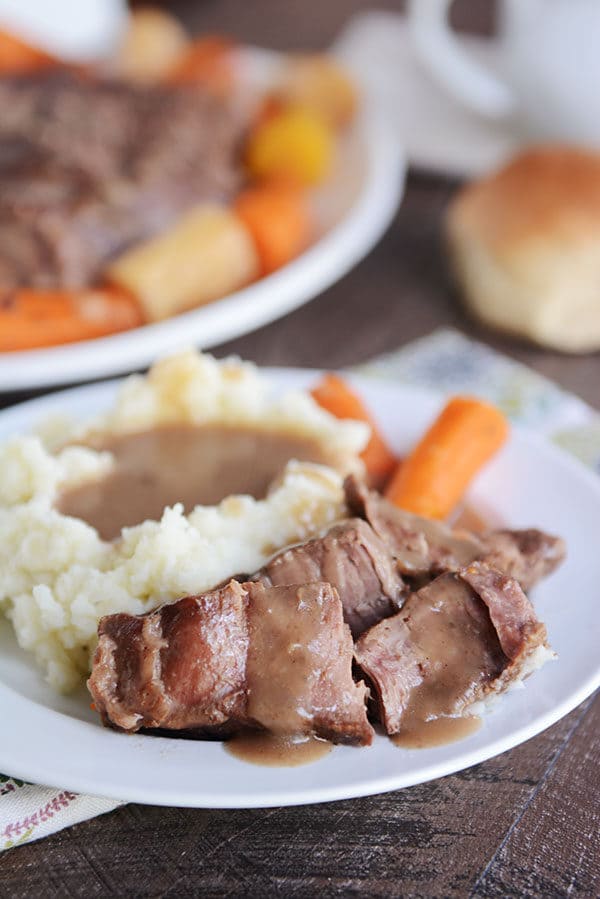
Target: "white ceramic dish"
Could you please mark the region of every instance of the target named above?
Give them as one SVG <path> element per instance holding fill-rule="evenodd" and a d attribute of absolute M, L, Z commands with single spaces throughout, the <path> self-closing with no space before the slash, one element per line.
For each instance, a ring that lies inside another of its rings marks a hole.
<path fill-rule="evenodd" d="M 357 15 L 350 20 L 336 41 L 336 51 L 359 82 L 366 87 L 374 101 L 380 105 L 404 150 L 411 165 L 443 176 L 476 177 L 487 173 L 502 164 L 521 149 L 526 141 L 513 120 L 496 121 L 472 112 L 440 87 L 416 56 L 405 15 L 385 10 L 369 10 Z M 503 78 L 502 46 L 497 38 L 483 38 L 457 33 L 455 39 L 469 57 L 477 61 L 483 67 Z"/>
<path fill-rule="evenodd" d="M 231 757 L 221 744 L 119 734 L 102 728 L 89 707 L 89 697 L 83 688 L 77 696 L 58 697 L 43 682 L 28 656 L 18 649 L 7 621 L 0 625 L 0 719 L 3 723 L 0 745 L 0 770 L 27 780 L 91 794 L 146 803 L 200 807 L 261 807 L 329 801 L 398 789 L 458 771 L 504 751 L 534 736 L 569 712 L 600 685 L 600 658 L 597 647 L 600 619 L 597 588 L 600 577 L 600 556 L 593 545 L 600 513 L 600 480 L 566 455 L 526 432 L 515 431 L 508 445 L 478 479 L 469 496 L 472 503 L 516 527 L 534 525 L 565 536 L 570 551 L 565 565 L 536 591 L 533 599 L 559 658 L 534 675 L 523 689 L 508 694 L 486 718 L 481 730 L 458 743 L 425 750 L 402 750 L 381 736 L 367 749 L 336 747 L 327 757 L 311 765 L 291 769 L 253 766 Z M 356 381 L 393 445 L 401 452 L 412 444 L 442 402 L 437 395 L 375 381 Z M 115 389 L 114 382 L 74 389 L 0 412 L 0 438 L 27 429 L 43 415 L 58 408 L 83 417 L 108 406 Z M 315 377 L 312 372 L 274 371 L 277 387 L 304 386 Z"/>
<path fill-rule="evenodd" d="M 315 208 L 320 236 L 301 256 L 273 274 L 221 300 L 166 320 L 107 337 L 50 348 L 0 354 L 0 392 L 64 384 L 123 373 L 144 367 L 160 354 L 190 345 L 205 349 L 260 327 L 307 302 L 340 278 L 366 255 L 388 226 L 399 204 L 403 189 L 405 164 L 399 144 L 383 117 L 374 108 L 369 114 L 366 109 L 343 144 L 333 179 L 315 195 Z"/>

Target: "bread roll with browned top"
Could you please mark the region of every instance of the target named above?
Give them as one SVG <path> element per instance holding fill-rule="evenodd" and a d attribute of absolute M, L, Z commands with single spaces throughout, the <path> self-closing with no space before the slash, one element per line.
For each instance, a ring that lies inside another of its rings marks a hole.
<path fill-rule="evenodd" d="M 566 147 L 539 147 L 524 152 L 495 174 L 465 186 L 453 199 L 447 212 L 446 229 L 452 261 L 468 307 L 486 324 L 532 340 L 541 345 L 569 352 L 584 352 L 600 349 L 600 155 Z"/>

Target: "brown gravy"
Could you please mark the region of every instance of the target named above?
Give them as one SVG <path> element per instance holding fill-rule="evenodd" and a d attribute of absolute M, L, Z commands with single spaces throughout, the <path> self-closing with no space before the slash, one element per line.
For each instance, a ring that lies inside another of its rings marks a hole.
<path fill-rule="evenodd" d="M 468 735 L 475 726 L 472 719 L 459 717 L 462 711 L 478 694 L 480 687 L 500 674 L 506 662 L 495 630 L 481 602 L 474 598 L 469 587 L 450 573 L 440 577 L 408 601 L 414 605 L 410 611 L 410 639 L 405 652 L 413 652 L 414 664 L 406 675 L 407 698 L 405 703 L 397 745 L 408 747 L 440 745 Z"/>
<path fill-rule="evenodd" d="M 461 717 L 452 717 L 444 716 L 429 721 L 419 722 L 417 726 L 412 725 L 390 738 L 395 745 L 408 749 L 421 749 L 434 747 L 458 741 L 477 731 L 481 726 L 482 722 L 481 718 L 475 716 Z"/>
<path fill-rule="evenodd" d="M 448 523 L 455 529 L 464 530 L 468 531 L 476 535 L 482 535 L 492 530 L 501 528 L 506 526 L 502 519 L 495 510 L 485 507 L 482 509 L 479 505 L 475 507 L 469 504 L 465 504 L 459 508 L 451 517 Z"/>
<path fill-rule="evenodd" d="M 304 734 L 307 730 L 307 722 L 312 721 L 315 673 L 325 667 L 327 647 L 322 647 L 322 604 L 320 592 L 325 588 L 319 585 L 280 587 L 277 591 L 266 589 L 257 583 L 253 590 L 248 612 L 249 627 L 251 635 L 246 665 L 248 696 L 247 715 L 275 735 Z"/>
<path fill-rule="evenodd" d="M 263 732 L 240 732 L 224 744 L 226 751 L 240 760 L 253 764 L 274 767 L 293 767 L 313 763 L 330 753 L 334 746 L 330 742 L 313 736 L 292 737 L 288 736 L 279 736 Z M 463 739 L 479 730 L 482 724 L 481 718 L 474 716 L 466 717 L 443 717 L 422 723 L 415 729 L 408 729 L 390 738 L 395 745 L 405 749 L 424 749 L 449 744 Z"/>
<path fill-rule="evenodd" d="M 279 736 L 261 732 L 257 733 L 242 732 L 234 737 L 225 744 L 225 749 L 232 755 L 244 761 L 259 765 L 277 767 L 292 767 L 312 763 L 328 754 L 334 748 L 330 742 L 311 736 L 303 736 L 299 737 Z"/>
<path fill-rule="evenodd" d="M 248 494 L 258 499 L 264 498 L 270 484 L 290 459 L 323 463 L 327 461 L 317 443 L 310 438 L 249 428 L 215 425 L 194 426 L 177 424 L 158 427 L 147 431 L 109 436 L 90 443 L 94 449 L 111 451 L 115 458 L 114 470 L 101 479 L 87 482 L 63 493 L 56 505 L 61 513 L 83 519 L 96 528 L 103 540 L 117 539 L 122 528 L 135 525 L 147 520 L 159 520 L 165 507 L 181 502 L 188 513 L 198 504 L 213 505 L 232 494 Z"/>
<path fill-rule="evenodd" d="M 489 530 L 490 525 L 482 515 L 471 506 L 465 505 L 459 510 L 457 515 L 452 520 L 452 527 L 457 529 L 466 530 L 475 534 L 482 534 Z"/>

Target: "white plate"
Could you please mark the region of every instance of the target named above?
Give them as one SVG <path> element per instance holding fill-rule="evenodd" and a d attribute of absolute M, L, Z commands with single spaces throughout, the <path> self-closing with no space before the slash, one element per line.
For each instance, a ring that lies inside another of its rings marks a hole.
<path fill-rule="evenodd" d="M 223 299 L 164 321 L 106 337 L 51 348 L 0 354 L 0 392 L 65 384 L 132 371 L 147 365 L 156 357 L 168 351 L 191 345 L 205 349 L 258 328 L 307 302 L 339 279 L 367 254 L 388 226 L 401 200 L 406 166 L 400 146 L 384 117 L 374 108 L 360 116 L 341 148 L 335 175 L 314 198 L 320 234 L 319 239 L 298 258 L 271 275 Z"/>
<path fill-rule="evenodd" d="M 526 432 L 515 430 L 507 446 L 477 480 L 469 500 L 516 527 L 534 525 L 565 536 L 570 554 L 563 567 L 535 591 L 534 601 L 560 659 L 533 675 L 524 689 L 507 694 L 485 720 L 481 730 L 458 743 L 425 750 L 403 750 L 380 736 L 369 749 L 338 747 L 315 764 L 290 769 L 253 766 L 231 757 L 220 744 L 120 734 L 101 727 L 84 690 L 77 696 L 57 697 L 44 683 L 26 655 L 19 651 L 6 621 L 0 630 L 0 719 L 3 723 L 0 745 L 0 770 L 24 779 L 91 794 L 145 803 L 199 807 L 261 807 L 318 802 L 372 794 L 408 786 L 458 771 L 504 751 L 532 737 L 568 713 L 600 685 L 600 658 L 597 645 L 600 622 L 597 585 L 600 581 L 600 556 L 594 544 L 600 515 L 600 481 L 572 459 Z M 377 381 L 356 381 L 392 444 L 401 452 L 411 445 L 441 404 L 439 396 Z M 43 414 L 60 408 L 84 417 L 108 405 L 116 387 L 110 383 L 78 388 L 0 412 L 0 437 L 27 428 Z M 278 387 L 303 386 L 315 376 L 311 372 L 274 371 Z"/>

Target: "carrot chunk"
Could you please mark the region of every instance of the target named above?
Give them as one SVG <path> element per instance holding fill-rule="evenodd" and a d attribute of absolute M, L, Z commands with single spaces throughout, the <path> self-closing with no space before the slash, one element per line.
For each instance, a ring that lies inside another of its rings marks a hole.
<path fill-rule="evenodd" d="M 166 82 L 173 84 L 200 84 L 220 96 L 227 95 L 233 86 L 235 78 L 235 69 L 233 61 L 233 52 L 236 45 L 231 39 L 220 36 L 207 36 L 197 39 L 191 43 L 166 75 Z"/>
<path fill-rule="evenodd" d="M 301 252 L 308 244 L 311 232 L 311 218 L 306 197 L 302 190 L 292 185 L 277 184 L 264 184 L 248 188 L 240 193 L 235 202 L 235 211 L 251 233 L 260 258 L 262 274 L 268 274 L 287 263 Z"/>
<path fill-rule="evenodd" d="M 419 442 L 398 468 L 387 487 L 385 496 L 397 506 L 420 515 L 440 519 L 446 518 L 455 508 L 472 480 L 478 472 L 504 444 L 509 432 L 508 422 L 496 407 L 476 398 L 465 396 L 458 396 L 451 399 Z"/>
<path fill-rule="evenodd" d="M 382 486 L 396 467 L 397 459 L 379 432 L 373 418 L 361 399 L 351 388 L 344 379 L 334 373 L 327 373 L 317 385 L 311 390 L 311 394 L 318 404 L 337 418 L 363 421 L 371 426 L 371 437 L 361 455 L 373 486 Z"/>
<path fill-rule="evenodd" d="M 59 64 L 57 60 L 49 54 L 37 48 L 30 45 L 9 33 L 0 29 L 0 74 L 21 74 L 55 66 Z"/>
<path fill-rule="evenodd" d="M 32 349 L 94 338 L 141 325 L 143 320 L 139 305 L 133 296 L 126 291 L 112 287 L 71 291 L 64 290 L 48 291 L 21 289 L 0 299 L 0 352 Z"/>

